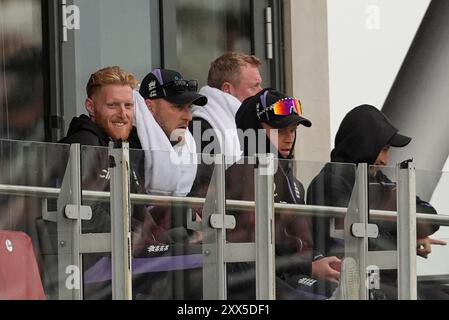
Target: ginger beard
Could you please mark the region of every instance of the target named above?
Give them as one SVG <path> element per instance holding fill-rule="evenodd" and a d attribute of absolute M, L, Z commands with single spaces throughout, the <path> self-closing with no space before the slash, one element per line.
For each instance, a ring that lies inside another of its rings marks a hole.
<path fill-rule="evenodd" d="M 92 98 L 88 98 L 86 101 L 86 108 L 90 114 L 91 120 L 95 123 L 113 140 L 127 140 L 133 127 L 134 106 L 133 91 L 130 86 L 114 85 L 106 85 L 101 87 L 98 91 L 93 94 Z"/>

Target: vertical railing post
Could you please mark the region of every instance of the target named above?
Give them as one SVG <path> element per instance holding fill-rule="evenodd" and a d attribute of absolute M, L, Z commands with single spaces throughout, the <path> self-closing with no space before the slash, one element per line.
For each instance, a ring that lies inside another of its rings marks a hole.
<path fill-rule="evenodd" d="M 111 176 L 110 190 L 111 196 L 110 204 L 111 212 L 111 230 L 112 234 L 111 238 L 112 272 L 112 298 L 115 300 L 132 300 L 132 277 L 131 254 L 131 227 L 130 220 L 131 216 L 130 201 L 130 174 L 129 151 L 129 144 L 125 142 L 115 143 L 111 142 L 109 148 L 109 168 Z"/>
<path fill-rule="evenodd" d="M 397 207 L 398 211 L 397 221 L 398 247 L 398 300 L 417 300 L 417 281 L 416 258 L 416 200 L 415 169 L 412 161 L 405 161 L 397 165 L 398 187 Z"/>
<path fill-rule="evenodd" d="M 220 220 L 222 221 L 223 227 L 217 230 L 218 239 L 217 240 L 217 255 L 218 259 L 217 266 L 217 273 L 219 284 L 220 284 L 219 289 L 218 299 L 225 300 L 227 296 L 226 275 L 225 253 L 226 237 L 226 227 L 225 218 L 226 214 L 225 205 L 225 159 L 224 155 L 221 154 L 216 156 L 216 178 L 215 182 L 216 194 L 216 210 L 215 214 L 221 216 Z"/>
<path fill-rule="evenodd" d="M 275 291 L 275 265 L 274 210 L 274 158 L 273 154 L 256 154 L 255 183 L 255 218 L 256 216 L 255 229 L 256 257 L 256 299 L 261 300 L 273 300 L 276 298 Z"/>
<path fill-rule="evenodd" d="M 202 230 L 204 234 L 203 245 L 203 299 L 224 300 L 227 298 L 227 283 L 225 257 L 226 235 L 226 226 L 225 193 L 225 160 L 224 155 L 220 154 L 214 156 L 214 169 L 206 199 L 202 213 Z"/>
<path fill-rule="evenodd" d="M 368 196 L 369 198 L 368 183 L 368 164 L 359 164 L 357 170 L 358 194 L 359 216 L 360 222 L 364 225 L 365 232 L 368 228 L 369 210 Z M 368 300 L 368 289 L 366 285 L 365 285 L 367 273 L 367 258 L 369 247 L 368 235 L 369 234 L 365 233 L 364 237 L 360 238 L 359 247 L 359 262 L 360 288 L 360 293 L 359 300 Z"/>
<path fill-rule="evenodd" d="M 81 273 L 82 259 L 80 253 L 81 215 L 81 204 L 82 200 L 81 191 L 81 168 L 80 157 L 81 152 L 79 143 L 70 145 L 70 157 L 61 188 L 60 196 L 57 201 L 58 214 L 56 219 L 57 223 L 58 255 L 58 298 L 61 300 L 78 300 L 82 299 L 82 278 Z M 68 215 L 68 205 L 76 206 L 75 215 L 70 218 Z"/>
<path fill-rule="evenodd" d="M 358 275 L 359 291 L 357 299 L 364 300 L 368 300 L 368 287 L 364 284 L 366 283 L 367 269 L 368 241 L 369 234 L 368 229 L 368 217 L 369 213 L 368 198 L 368 167 L 366 163 L 359 163 L 356 169 L 356 175 L 354 188 L 351 196 L 351 200 L 348 206 L 348 211 L 345 218 L 345 259 L 351 258 L 356 261 L 358 269 L 357 271 Z M 341 272 L 346 272 L 343 268 Z M 345 292 L 342 296 L 346 296 Z M 351 299 L 355 299 L 353 296 Z"/>

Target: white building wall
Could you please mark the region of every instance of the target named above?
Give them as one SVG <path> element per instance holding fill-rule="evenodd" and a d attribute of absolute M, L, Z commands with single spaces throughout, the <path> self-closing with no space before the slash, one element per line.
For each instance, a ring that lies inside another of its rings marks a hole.
<path fill-rule="evenodd" d="M 310 129 L 301 129 L 296 157 L 298 160 L 321 161 L 329 161 L 329 153 L 333 146 L 333 141 L 339 125 L 345 114 L 355 106 L 366 103 L 382 108 L 429 4 L 430 0 L 318 0 L 284 0 L 286 20 L 285 25 L 287 91 L 299 97 L 303 102 L 305 115 L 311 118 L 314 126 Z M 449 274 L 449 265 L 445 258 L 449 253 L 449 247 L 434 246 L 433 251 L 428 260 L 418 258 L 418 274 Z M 433 195 L 428 199 L 441 214 L 449 214 L 449 201 L 447 195 L 449 188 L 449 159 L 445 166 L 443 175 Z M 441 239 L 449 239 L 449 228 L 443 227 L 433 237 Z M 306 185 L 310 178 L 302 172 L 300 176 Z"/>
<path fill-rule="evenodd" d="M 354 107 L 365 103 L 373 105 L 381 109 L 386 98 L 428 6 L 430 0 L 328 0 L 329 59 L 331 136 L 332 147 L 338 127 L 346 113 Z"/>

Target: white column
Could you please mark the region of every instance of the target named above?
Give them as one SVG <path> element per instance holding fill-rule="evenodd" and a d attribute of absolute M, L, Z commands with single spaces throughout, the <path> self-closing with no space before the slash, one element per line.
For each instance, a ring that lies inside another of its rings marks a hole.
<path fill-rule="evenodd" d="M 284 19 L 286 92 L 300 98 L 303 106 L 304 115 L 314 123 L 311 128 L 300 127 L 295 157 L 299 160 L 322 161 L 329 161 L 330 148 L 329 77 L 328 48 L 327 11 L 327 0 L 284 0 Z"/>

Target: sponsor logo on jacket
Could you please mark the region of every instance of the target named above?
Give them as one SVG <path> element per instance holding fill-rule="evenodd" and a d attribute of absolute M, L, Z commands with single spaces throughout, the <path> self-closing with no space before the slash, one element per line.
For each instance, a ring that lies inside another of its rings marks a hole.
<path fill-rule="evenodd" d="M 152 253 L 167 252 L 169 249 L 169 245 L 151 245 L 147 248 L 147 252 L 151 254 Z"/>
<path fill-rule="evenodd" d="M 296 182 L 292 183 L 294 184 L 294 188 L 295 194 L 298 199 L 301 199 L 301 197 L 300 193 L 299 188 Z"/>

